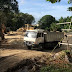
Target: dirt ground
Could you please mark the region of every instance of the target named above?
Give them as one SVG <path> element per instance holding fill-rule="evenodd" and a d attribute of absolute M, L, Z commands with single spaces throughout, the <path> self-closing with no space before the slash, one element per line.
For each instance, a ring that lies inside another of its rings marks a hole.
<path fill-rule="evenodd" d="M 46 58 L 60 52 L 63 50 L 66 50 L 67 48 L 67 46 L 66 45 L 62 45 L 61 48 L 58 48 L 53 51 L 55 52 L 52 52 L 52 49 L 45 49 L 42 51 L 41 51 L 37 49 L 28 50 L 24 45 L 23 41 L 24 35 L 24 33 L 17 33 L 15 32 L 7 35 L 6 33 L 5 38 L 4 42 L 3 40 L 0 46 L 0 72 L 29 72 L 27 71 L 20 71 L 22 70 L 18 71 L 20 70 L 16 71 L 12 71 L 8 70 L 16 66 L 21 62 L 24 60 L 31 59 L 40 58 L 41 56 L 41 59 L 44 55 Z M 69 43 L 72 43 L 72 35 L 71 37 L 72 33 L 71 33 L 69 34 L 68 35 Z M 66 42 L 66 38 L 62 41 L 65 42 Z M 70 47 L 71 49 L 71 46 Z"/>

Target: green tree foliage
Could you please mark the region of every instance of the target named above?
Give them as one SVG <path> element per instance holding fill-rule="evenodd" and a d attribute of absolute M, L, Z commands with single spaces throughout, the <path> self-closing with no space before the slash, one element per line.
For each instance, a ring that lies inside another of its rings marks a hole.
<path fill-rule="evenodd" d="M 50 2 L 53 3 L 60 2 L 62 0 L 45 0 Z"/>
<path fill-rule="evenodd" d="M 60 31 L 62 30 L 60 29 L 69 29 L 69 24 L 66 24 L 56 25 L 56 23 L 52 23 L 50 29 L 52 31 L 57 31 L 55 30 Z M 62 16 L 59 20 L 59 23 L 70 22 L 71 20 L 71 16 L 70 18 L 69 16 L 64 18 Z"/>
<path fill-rule="evenodd" d="M 68 11 L 72 11 L 72 7 L 70 7 L 69 6 Z"/>
<path fill-rule="evenodd" d="M 68 16 L 64 18 L 62 16 L 59 20 L 59 23 L 70 22 L 71 21 L 71 17 Z"/>
<path fill-rule="evenodd" d="M 70 22 L 71 22 L 71 17 L 68 16 L 64 18 L 62 17 L 59 19 L 59 23 Z M 61 29 L 68 29 L 69 28 L 69 24 L 62 24 L 64 25 L 60 25 Z"/>
<path fill-rule="evenodd" d="M 53 32 L 57 31 L 61 31 L 60 25 L 56 25 L 56 23 L 52 23 L 50 27 L 50 31 L 54 31 Z"/>
<path fill-rule="evenodd" d="M 9 14 L 10 12 L 15 13 L 15 12 L 18 13 L 18 2 L 15 0 L 0 0 L 0 35 L 3 40 L 4 38 L 4 36 L 2 32 L 2 24 L 6 24 L 8 19 L 9 19 Z"/>
<path fill-rule="evenodd" d="M 18 10 L 18 2 L 15 0 L 0 0 L 0 28 L 2 23 L 3 25 L 3 23 L 6 24 L 6 23 L 9 18 L 9 13 L 12 12 L 14 13 L 15 11 L 17 14 Z"/>
<path fill-rule="evenodd" d="M 15 0 L 0 0 L 0 11 L 2 11 L 6 13 L 11 11 L 12 12 L 18 12 L 18 2 Z"/>
<path fill-rule="evenodd" d="M 69 5 L 71 2 L 72 4 L 72 0 L 68 0 Z"/>
<path fill-rule="evenodd" d="M 38 22 L 40 26 L 40 28 L 44 29 L 48 29 L 49 31 L 51 23 L 54 22 L 55 22 L 55 18 L 53 16 L 49 15 L 46 15 L 42 17 Z"/>
<path fill-rule="evenodd" d="M 26 13 L 24 14 L 25 13 L 20 13 L 16 14 L 15 12 L 14 14 L 12 13 L 11 12 L 10 17 L 7 22 L 6 27 L 10 27 L 11 30 L 16 30 L 21 27 L 25 25 L 26 24 L 32 24 L 35 20 L 33 16 Z"/>
<path fill-rule="evenodd" d="M 18 10 L 18 3 L 17 0 L 0 0 L 0 25 L 2 24 L 5 24 L 6 25 L 6 27 L 10 27 L 11 30 L 15 30 L 23 26 L 23 25 L 28 23 L 28 24 L 32 24 L 34 22 L 35 19 L 34 18 L 32 15 L 29 15 L 29 14 L 19 13 L 19 10 Z M 1 26 L 0 27 L 1 27 Z"/>
<path fill-rule="evenodd" d="M 5 22 L 7 22 L 7 19 L 4 19 L 5 18 L 7 17 L 8 18 L 9 17 L 9 14 L 11 12 L 15 13 L 15 12 L 18 13 L 18 2 L 16 0 L 0 0 L 0 14 L 2 15 L 0 17 L 2 18 L 0 19 L 1 21 L 0 22 L 1 25 L 5 21 Z M 4 19 L 4 21 L 2 21 Z M 6 20 L 6 21 L 5 21 Z"/>
<path fill-rule="evenodd" d="M 49 15 L 46 15 L 42 17 L 39 21 L 40 28 L 52 31 L 61 31 L 61 29 L 69 29 L 69 24 L 66 24 L 56 25 L 56 23 L 60 22 L 58 23 L 70 22 L 71 21 L 71 17 L 68 16 L 64 18 L 62 17 L 58 20 L 60 21 L 56 21 L 55 18 Z M 72 30 L 72 25 L 71 28 Z"/>
<path fill-rule="evenodd" d="M 6 23 L 7 19 L 7 18 L 4 12 L 0 11 L 0 25 L 2 22 L 2 24 Z"/>
<path fill-rule="evenodd" d="M 48 1 L 52 3 L 60 2 L 62 0 L 45 0 Z M 72 3 L 72 0 L 68 0 L 68 3 Z"/>
<path fill-rule="evenodd" d="M 63 22 L 63 18 L 62 16 L 59 20 L 59 23 L 63 23 L 64 21 Z"/>

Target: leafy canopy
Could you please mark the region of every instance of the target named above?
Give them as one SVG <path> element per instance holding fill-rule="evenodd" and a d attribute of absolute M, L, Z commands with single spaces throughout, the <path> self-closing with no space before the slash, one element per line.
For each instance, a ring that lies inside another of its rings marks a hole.
<path fill-rule="evenodd" d="M 52 3 L 60 2 L 62 0 L 46 0 Z"/>
<path fill-rule="evenodd" d="M 72 11 L 72 7 L 70 7 L 69 6 L 68 11 Z"/>
<path fill-rule="evenodd" d="M 40 28 L 44 29 L 47 28 L 49 29 L 50 28 L 50 24 L 53 22 L 55 22 L 55 18 L 52 16 L 50 15 L 46 15 L 42 17 L 38 22 L 40 26 Z"/>
<path fill-rule="evenodd" d="M 11 12 L 9 11 L 14 12 L 18 12 L 18 2 L 15 0 L 0 0 L 0 11 L 7 12 Z"/>
<path fill-rule="evenodd" d="M 15 14 L 11 13 L 6 25 L 6 27 L 10 27 L 11 30 L 16 30 L 25 25 L 26 24 L 32 24 L 35 20 L 33 16 L 29 14 L 25 13 L 17 13 L 19 14 L 13 13 Z"/>
<path fill-rule="evenodd" d="M 10 12 L 14 13 L 18 13 L 19 9 L 18 11 L 18 2 L 15 0 L 0 0 L 0 25 L 4 23 L 4 25 L 7 21 L 9 17 Z"/>
<path fill-rule="evenodd" d="M 60 2 L 62 0 L 45 0 L 48 1 L 52 3 Z M 68 0 L 68 3 L 72 3 L 72 0 Z"/>

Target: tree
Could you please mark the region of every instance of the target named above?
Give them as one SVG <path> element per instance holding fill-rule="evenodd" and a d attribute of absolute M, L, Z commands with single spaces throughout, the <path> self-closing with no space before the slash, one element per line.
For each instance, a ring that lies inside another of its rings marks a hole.
<path fill-rule="evenodd" d="M 45 0 L 50 2 L 53 3 L 60 2 L 62 0 Z M 68 3 L 71 3 L 72 1 L 70 0 L 68 0 Z"/>
<path fill-rule="evenodd" d="M 53 16 L 49 15 L 46 15 L 44 16 L 38 21 L 40 28 L 44 29 L 48 29 L 49 31 L 50 27 L 50 24 L 53 22 L 55 22 L 55 18 Z"/>
<path fill-rule="evenodd" d="M 4 39 L 2 36 L 3 36 L 2 29 L 2 24 L 5 24 L 6 23 L 10 12 L 16 13 L 14 12 L 18 13 L 18 2 L 15 0 L 0 0 L 0 31 L 1 35 L 0 36 Z"/>
<path fill-rule="evenodd" d="M 68 11 L 71 11 L 72 13 L 72 7 L 70 7 L 69 6 Z M 71 23 L 72 21 L 72 16 L 71 18 Z"/>
<path fill-rule="evenodd" d="M 59 23 L 63 23 L 64 21 L 62 16 L 59 20 Z"/>
<path fill-rule="evenodd" d="M 70 22 L 71 21 L 71 17 L 67 16 L 66 22 Z"/>
<path fill-rule="evenodd" d="M 4 14 L 0 16 L 2 21 L 3 20 L 2 18 L 6 18 L 7 17 L 8 18 L 9 17 L 9 14 L 10 12 L 17 13 L 20 11 L 18 10 L 18 2 L 16 0 L 0 0 L 0 12 L 1 14 Z M 1 25 L 4 21 L 7 22 L 7 19 L 4 19 L 5 20 L 0 22 Z M 3 16 L 5 16 L 3 17 Z M 2 12 L 2 13 L 1 12 Z M 1 16 L 2 16 L 2 17 Z"/>
<path fill-rule="evenodd" d="M 52 23 L 50 27 L 50 31 L 56 31 L 57 30 L 57 26 L 56 23 Z"/>
<path fill-rule="evenodd" d="M 18 12 L 18 2 L 15 0 L 0 0 L 0 11 L 2 11 L 6 13 L 11 11 L 12 12 Z"/>
<path fill-rule="evenodd" d="M 50 2 L 53 3 L 60 2 L 62 0 L 45 0 Z"/>
<path fill-rule="evenodd" d="M 15 22 L 16 26 L 17 29 L 25 25 L 26 24 L 31 24 L 35 22 L 35 18 L 31 15 L 26 13 L 25 14 L 23 13 L 19 13 L 16 18 L 17 20 L 16 24 Z"/>
<path fill-rule="evenodd" d="M 72 11 L 72 7 L 70 7 L 69 6 L 68 11 Z"/>
<path fill-rule="evenodd" d="M 19 14 L 13 13 L 15 14 L 11 13 L 10 16 L 10 17 L 7 22 L 6 27 L 10 27 L 10 29 L 14 31 L 15 30 L 16 30 L 21 27 L 25 25 L 26 24 L 32 24 L 35 20 L 33 16 L 29 14 L 25 13 L 26 14 L 22 13 L 17 13 Z"/>
<path fill-rule="evenodd" d="M 59 23 L 70 22 L 71 20 L 72 15 L 71 17 L 68 16 L 64 18 L 62 16 L 59 20 Z M 59 28 L 64 29 L 68 29 L 69 28 L 69 24 L 63 24 L 59 26 L 61 27 Z"/>
<path fill-rule="evenodd" d="M 72 0 L 68 0 L 69 5 L 71 2 L 72 4 Z"/>
<path fill-rule="evenodd" d="M 3 27 L 6 22 L 7 18 L 5 14 L 5 13 L 0 11 L 0 35 L 3 40 L 4 38 L 4 34 L 3 33 L 4 27 Z"/>

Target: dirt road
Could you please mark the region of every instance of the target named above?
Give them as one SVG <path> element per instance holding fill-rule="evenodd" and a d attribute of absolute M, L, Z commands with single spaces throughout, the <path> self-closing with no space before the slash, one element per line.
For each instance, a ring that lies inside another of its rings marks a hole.
<path fill-rule="evenodd" d="M 8 70 L 16 66 L 21 62 L 24 60 L 29 59 L 39 58 L 40 57 L 47 56 L 47 57 L 59 52 L 66 49 L 66 46 L 61 46 L 63 47 L 56 49 L 52 54 L 51 52 L 52 50 L 36 51 L 38 50 L 29 50 L 24 46 L 23 41 L 23 35 L 19 35 L 13 34 L 15 35 L 10 35 L 6 36 L 8 35 L 5 36 L 6 40 L 3 42 L 2 43 L 0 47 L 0 72 L 6 72 L 4 71 L 9 72 L 11 72 Z M 13 72 L 15 72 L 14 70 Z"/>
<path fill-rule="evenodd" d="M 47 56 L 52 55 L 50 53 L 46 52 L 37 51 L 33 50 L 29 50 L 24 46 L 23 41 L 23 35 L 11 35 L 7 36 L 6 34 L 5 38 L 6 40 L 1 43 L 0 50 L 0 72 L 5 72 L 6 71 L 10 68 L 14 67 L 15 66 L 23 60 L 37 57 L 40 57 L 44 55 L 49 55 Z"/>
<path fill-rule="evenodd" d="M 6 71 L 10 68 L 14 67 L 15 66 L 22 61 L 22 60 L 27 59 L 38 57 L 40 57 L 44 55 L 48 55 L 49 56 L 51 54 L 44 52 L 33 51 L 27 50 L 21 50 L 23 51 L 20 50 L 19 52 L 15 52 L 12 54 L 6 57 L 0 59 L 0 72 L 2 72 Z"/>

